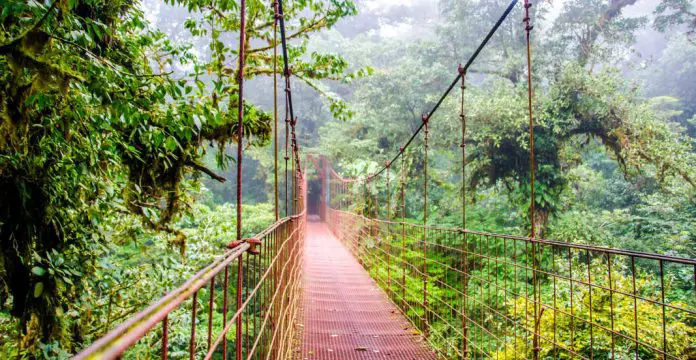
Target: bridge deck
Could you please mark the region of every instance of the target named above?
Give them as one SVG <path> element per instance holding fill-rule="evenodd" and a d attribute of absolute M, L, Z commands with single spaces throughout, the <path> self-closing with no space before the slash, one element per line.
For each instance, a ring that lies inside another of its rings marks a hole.
<path fill-rule="evenodd" d="M 309 222 L 305 246 L 302 312 L 303 323 L 302 332 L 301 359 L 338 359 L 342 360 L 357 359 L 392 359 L 401 360 L 436 359 L 435 355 L 427 349 L 422 338 L 389 300 L 386 295 L 338 239 L 332 235 L 325 224 L 316 222 Z"/>

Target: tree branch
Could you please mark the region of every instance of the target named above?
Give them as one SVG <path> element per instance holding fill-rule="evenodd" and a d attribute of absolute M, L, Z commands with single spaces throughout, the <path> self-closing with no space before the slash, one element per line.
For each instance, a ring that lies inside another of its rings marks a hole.
<path fill-rule="evenodd" d="M 300 29 L 296 32 L 288 36 L 286 36 L 286 40 L 290 40 L 308 32 L 314 31 L 322 27 L 327 17 L 326 15 L 322 16 L 322 17 L 315 20 L 306 26 Z M 270 50 L 274 47 L 274 45 L 270 45 L 264 47 L 253 49 L 248 50 L 247 53 L 255 53 Z"/>
<path fill-rule="evenodd" d="M 227 179 L 213 172 L 213 171 L 202 165 L 192 161 L 188 161 L 187 160 L 186 165 L 204 173 L 211 177 L 211 178 L 220 182 L 223 183 L 227 181 Z"/>

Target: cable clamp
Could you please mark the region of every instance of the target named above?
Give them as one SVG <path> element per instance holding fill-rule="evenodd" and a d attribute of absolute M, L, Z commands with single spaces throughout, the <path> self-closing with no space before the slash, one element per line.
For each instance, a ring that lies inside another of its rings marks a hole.
<path fill-rule="evenodd" d="M 233 241 L 227 244 L 226 248 L 230 249 L 234 249 L 245 243 L 249 244 L 251 246 L 247 250 L 248 254 L 255 255 L 260 254 L 260 250 L 258 248 L 262 243 L 261 239 L 253 238 L 245 238 L 245 239 Z"/>
<path fill-rule="evenodd" d="M 461 62 L 459 65 L 458 63 L 458 69 L 457 69 L 459 74 L 462 76 L 466 75 L 466 69 L 462 66 Z"/>

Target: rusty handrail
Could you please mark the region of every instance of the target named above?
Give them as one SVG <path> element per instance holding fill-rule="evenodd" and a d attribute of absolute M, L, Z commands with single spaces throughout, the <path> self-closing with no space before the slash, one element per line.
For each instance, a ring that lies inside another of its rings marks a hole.
<path fill-rule="evenodd" d="M 196 274 L 179 287 L 166 295 L 110 332 L 76 355 L 75 360 L 102 358 L 115 358 L 145 335 L 153 327 L 164 319 L 167 315 L 210 281 L 212 277 L 216 275 L 234 260 L 236 260 L 248 250 L 249 244 L 245 243 L 235 249 L 229 250 L 223 255 L 215 259 L 214 262 Z"/>
<path fill-rule="evenodd" d="M 696 332 L 692 325 L 696 318 L 696 259 L 686 258 L 532 238 L 377 219 L 347 211 L 328 208 L 329 227 L 348 247 L 416 328 L 423 330 L 438 328 L 427 334 L 427 339 L 445 358 L 532 358 L 537 354 L 542 357 L 591 359 L 606 356 L 652 357 L 666 359 L 686 359 L 690 350 L 683 342 Z M 531 244 L 536 244 L 540 263 L 533 265 Z M 425 277 L 428 297 L 426 302 L 421 295 Z M 428 262 L 428 272 L 421 270 L 421 262 Z M 535 274 L 541 286 L 535 287 L 532 279 Z M 422 235 L 427 229 L 429 239 L 424 242 Z M 429 248 L 426 256 L 421 249 Z"/>
<path fill-rule="evenodd" d="M 475 235 L 496 237 L 514 240 L 520 240 L 561 247 L 565 247 L 580 250 L 586 250 L 596 252 L 603 252 L 615 255 L 634 256 L 654 260 L 661 260 L 696 266 L 696 259 L 666 255 L 614 248 L 592 245 L 574 243 L 538 238 L 534 238 L 526 236 L 495 233 L 468 229 L 463 229 L 459 227 L 448 227 L 418 224 L 409 222 L 369 218 L 363 215 L 353 213 L 349 211 L 334 209 L 330 209 L 333 211 L 361 217 L 365 220 L 376 220 L 382 223 L 386 223 L 396 225 L 404 225 L 410 227 L 424 228 L 430 230 L 450 231 Z"/>
<path fill-rule="evenodd" d="M 292 320 L 296 312 L 295 306 L 300 273 L 298 269 L 301 262 L 306 218 L 304 209 L 300 214 L 284 218 L 276 222 L 254 237 L 263 240 L 258 260 L 250 260 L 249 251 L 251 247 L 250 243 L 243 242 L 218 257 L 209 265 L 194 275 L 180 286 L 117 327 L 76 355 L 73 359 L 111 359 L 118 358 L 129 348 L 149 333 L 158 323 L 162 323 L 162 344 L 161 357 L 166 360 L 168 354 L 168 316 L 190 298 L 196 303 L 198 291 L 207 285 L 211 285 L 211 301 L 208 307 L 208 325 L 209 337 L 207 354 L 208 358 L 217 351 L 221 342 L 226 355 L 226 335 L 233 327 L 237 319 L 244 317 L 246 323 L 242 325 L 247 336 L 244 342 L 247 350 L 252 340 L 248 339 L 248 330 L 255 331 L 252 351 L 268 353 L 288 352 Z M 216 278 L 224 273 L 223 289 L 224 301 L 223 311 L 226 319 L 228 309 L 228 273 L 234 260 L 243 262 L 245 278 L 244 282 L 248 287 L 244 301 L 230 319 L 225 321 L 225 325 L 212 346 L 212 315 L 215 304 L 214 291 Z M 288 293 L 289 299 L 280 299 L 275 295 L 271 300 L 267 294 L 259 295 L 261 287 L 268 288 L 272 287 L 275 293 Z M 264 320 L 260 330 L 248 324 L 250 317 L 255 318 L 257 312 L 264 312 Z M 267 344 L 272 336 L 276 340 L 273 349 L 269 346 L 259 350 L 259 342 L 264 338 Z M 195 354 L 195 331 L 192 329 L 189 354 L 192 359 Z M 192 318 L 195 329 L 195 317 L 198 312 L 194 304 Z M 274 325 L 272 331 L 268 319 L 271 318 Z M 304 190 L 299 197 L 304 198 Z"/>

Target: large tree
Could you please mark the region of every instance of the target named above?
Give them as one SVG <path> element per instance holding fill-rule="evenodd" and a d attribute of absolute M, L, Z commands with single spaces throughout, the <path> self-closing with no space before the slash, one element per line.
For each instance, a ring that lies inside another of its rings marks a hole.
<path fill-rule="evenodd" d="M 689 151 L 689 139 L 681 136 L 679 129 L 671 125 L 665 113 L 642 97 L 639 91 L 614 68 L 630 53 L 635 31 L 647 24 L 647 19 L 624 17 L 621 12 L 636 0 L 567 1 L 550 30 L 535 28 L 533 33 L 534 75 L 537 85 L 535 89 L 535 121 L 536 193 L 534 202 L 537 209 L 535 221 L 542 237 L 551 215 L 561 208 L 560 196 L 568 184 L 564 173 L 577 162 L 566 154 L 579 150 L 584 141 L 598 140 L 620 164 L 626 175 L 637 169 L 650 173 L 649 167 L 656 167 L 659 180 L 675 175 L 694 185 L 694 174 L 690 169 L 695 161 Z M 475 187 L 485 181 L 491 184 L 503 182 L 526 207 L 529 203 L 530 176 L 527 120 L 524 112 L 526 80 L 518 66 L 496 66 L 494 72 L 484 64 L 485 73 L 490 75 L 485 83 L 489 89 L 478 96 L 473 92 L 471 135 L 469 141 L 473 146 L 469 160 L 472 167 L 470 182 Z M 489 50 L 504 60 L 509 47 L 494 48 Z M 523 41 L 518 41 L 518 52 Z"/>

